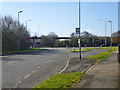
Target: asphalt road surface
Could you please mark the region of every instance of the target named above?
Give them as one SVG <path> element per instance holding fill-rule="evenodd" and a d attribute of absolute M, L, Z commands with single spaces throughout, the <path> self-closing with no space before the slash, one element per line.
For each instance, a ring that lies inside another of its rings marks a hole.
<path fill-rule="evenodd" d="M 46 79 L 58 73 L 65 67 L 66 63 L 67 62 L 69 58 L 73 58 L 78 57 L 78 53 L 76 53 L 68 52 L 69 49 L 61 48 L 58 49 L 54 48 L 50 48 L 49 50 L 45 51 L 38 52 L 34 53 L 28 53 L 24 54 L 14 55 L 3 56 L 2 59 L 2 87 L 5 88 L 32 88 L 34 87 L 41 82 Z M 98 49 L 94 49 L 94 50 L 86 52 L 82 52 L 82 58 L 87 57 L 91 55 L 96 55 L 98 53 L 106 51 L 107 50 Z"/>

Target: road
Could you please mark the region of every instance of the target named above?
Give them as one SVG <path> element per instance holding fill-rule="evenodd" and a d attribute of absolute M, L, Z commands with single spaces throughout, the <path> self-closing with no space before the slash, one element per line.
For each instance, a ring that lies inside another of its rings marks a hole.
<path fill-rule="evenodd" d="M 2 87 L 5 88 L 32 88 L 34 87 L 41 82 L 46 79 L 58 73 L 65 67 L 66 63 L 70 57 L 71 58 L 78 57 L 78 53 L 76 53 L 68 52 L 68 50 L 64 48 L 56 49 L 57 48 L 52 48 L 46 51 L 44 51 L 33 53 L 25 54 L 13 55 L 3 56 L 2 59 Z M 92 51 L 84 52 L 82 53 L 82 57 L 84 57 L 97 54 L 98 53 L 105 51 L 106 50 L 98 49 L 100 50 L 96 49 Z"/>

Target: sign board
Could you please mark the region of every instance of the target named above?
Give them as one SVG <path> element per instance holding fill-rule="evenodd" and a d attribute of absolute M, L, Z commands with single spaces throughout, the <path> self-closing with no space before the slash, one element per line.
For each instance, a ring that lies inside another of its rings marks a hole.
<path fill-rule="evenodd" d="M 78 39 L 78 43 L 80 44 L 80 39 Z"/>
<path fill-rule="evenodd" d="M 76 28 L 76 34 L 80 34 L 80 28 Z"/>

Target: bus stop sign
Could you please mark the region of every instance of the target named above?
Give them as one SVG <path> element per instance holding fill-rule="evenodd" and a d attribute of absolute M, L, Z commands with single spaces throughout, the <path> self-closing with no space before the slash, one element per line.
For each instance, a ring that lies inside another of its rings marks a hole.
<path fill-rule="evenodd" d="M 76 28 L 76 34 L 80 34 L 80 28 Z"/>

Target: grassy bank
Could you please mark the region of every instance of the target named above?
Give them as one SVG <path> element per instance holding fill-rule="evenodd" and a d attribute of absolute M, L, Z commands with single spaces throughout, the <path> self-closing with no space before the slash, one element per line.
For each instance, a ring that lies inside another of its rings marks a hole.
<path fill-rule="evenodd" d="M 57 74 L 49 78 L 38 85 L 32 90 L 35 90 L 37 88 L 69 88 L 73 85 L 78 82 L 82 79 L 83 73 L 79 72 L 74 72 L 72 73 L 67 73 L 61 74 Z"/>
<path fill-rule="evenodd" d="M 106 49 L 111 50 L 111 47 L 101 47 L 98 49 Z M 118 48 L 119 47 L 112 47 L 112 51 L 116 51 Z"/>
<path fill-rule="evenodd" d="M 89 56 L 88 58 L 91 59 L 97 59 L 95 60 L 99 61 L 103 59 L 108 58 L 111 54 L 112 56 L 113 51 L 116 51 L 117 49 L 117 47 L 112 47 L 112 52 L 110 47 L 101 47 L 98 49 L 109 49 L 105 52 L 103 52 L 96 55 Z"/>
<path fill-rule="evenodd" d="M 81 53 L 82 52 L 88 51 L 93 49 L 95 48 L 83 48 L 85 49 L 81 49 Z M 79 49 L 72 49 L 74 50 L 70 50 L 70 52 L 79 52 Z"/>
<path fill-rule="evenodd" d="M 29 48 L 31 49 L 21 50 L 20 49 L 20 53 L 28 52 L 32 51 L 41 50 L 41 48 Z M 14 53 L 18 53 L 18 51 L 16 50 L 5 50 L 7 51 L 2 51 L 2 54 Z"/>

